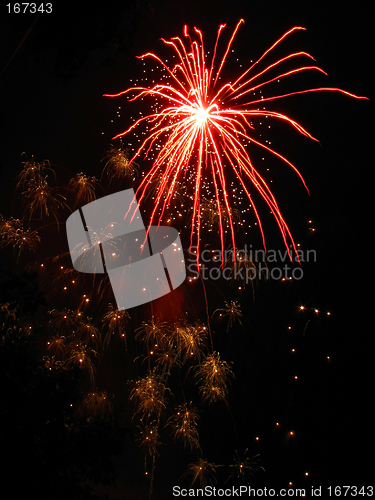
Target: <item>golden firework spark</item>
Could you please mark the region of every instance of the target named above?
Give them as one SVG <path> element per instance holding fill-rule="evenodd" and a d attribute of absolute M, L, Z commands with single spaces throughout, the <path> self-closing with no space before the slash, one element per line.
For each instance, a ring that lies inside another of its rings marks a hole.
<path fill-rule="evenodd" d="M 104 345 L 108 346 L 112 338 L 116 337 L 124 341 L 126 346 L 126 332 L 125 327 L 126 323 L 130 320 L 130 314 L 125 310 L 119 310 L 114 308 L 112 304 L 109 304 L 108 311 L 103 315 L 102 320 L 103 325 L 108 329 L 107 333 L 104 339 Z"/>
<path fill-rule="evenodd" d="M 199 441 L 199 436 L 197 428 L 199 417 L 197 409 L 192 406 L 190 402 L 189 406 L 187 403 L 180 405 L 175 409 L 175 413 L 170 417 L 167 424 L 172 428 L 172 434 L 174 442 L 181 441 L 186 449 L 188 446 L 191 450 L 200 448 Z"/>
<path fill-rule="evenodd" d="M 203 488 L 207 485 L 211 485 L 217 482 L 215 476 L 217 467 L 218 467 L 215 463 L 211 463 L 201 457 L 197 462 L 189 464 L 185 472 L 180 479 L 187 477 L 191 477 L 191 486 L 192 486 L 198 483 L 201 488 Z"/>
<path fill-rule="evenodd" d="M 248 450 L 247 448 L 241 458 L 237 450 L 236 450 L 233 462 L 230 466 L 232 472 L 228 478 L 226 482 L 232 479 L 236 479 L 240 481 L 240 484 L 248 485 L 250 480 L 254 478 L 257 473 L 265 470 L 261 464 L 260 455 L 258 454 L 251 457 L 247 457 Z"/>
<path fill-rule="evenodd" d="M 75 195 L 75 199 L 74 203 L 76 207 L 79 204 L 86 204 L 96 199 L 95 190 L 98 184 L 97 179 L 93 176 L 86 176 L 82 172 L 78 173 L 70 180 L 69 185 L 70 188 Z"/>
<path fill-rule="evenodd" d="M 229 363 L 220 359 L 220 354 L 214 351 L 212 354 L 208 355 L 204 361 L 199 365 L 197 366 L 196 375 L 200 385 L 199 389 L 203 400 L 204 401 L 209 403 L 221 400 L 226 402 L 227 394 L 228 396 L 228 385 L 230 378 L 235 377 Z"/>
<path fill-rule="evenodd" d="M 32 158 L 22 162 L 23 168 L 17 177 L 17 188 L 23 187 L 29 183 L 29 182 L 33 182 L 37 183 L 45 178 L 46 171 L 50 172 L 55 176 L 55 171 L 51 168 L 49 160 L 44 160 L 41 162 L 36 162 L 33 156 L 30 157 Z M 27 156 L 24 152 L 21 156 Z"/>
<path fill-rule="evenodd" d="M 163 378 L 155 373 L 153 372 L 148 375 L 137 380 L 134 384 L 134 386 L 130 394 L 130 400 L 136 400 L 136 406 L 135 415 L 139 413 L 142 417 L 147 417 L 154 416 L 159 419 L 166 406 L 166 399 L 165 395 L 166 387 Z"/>
<path fill-rule="evenodd" d="M 142 322 L 141 326 L 136 329 L 136 334 L 135 338 L 140 341 L 146 344 L 151 344 L 155 345 L 162 344 L 165 342 L 167 331 L 168 333 L 168 324 L 165 322 L 159 320 L 155 320 L 153 315 L 151 320 Z"/>
<path fill-rule="evenodd" d="M 38 232 L 28 229 L 24 229 L 22 222 L 18 219 L 11 218 L 7 220 L 0 215 L 0 248 L 8 246 L 12 246 L 17 255 L 17 261 L 18 263 L 21 253 L 27 251 L 36 252 L 39 244 L 41 240 Z"/>
<path fill-rule="evenodd" d="M 108 395 L 106 391 L 92 391 L 87 394 L 84 399 L 82 403 L 82 407 L 84 411 L 93 417 L 97 417 L 102 418 L 112 415 L 113 411 L 113 406 Z"/>
<path fill-rule="evenodd" d="M 29 221 L 33 218 L 34 214 L 39 211 L 41 220 L 45 216 L 53 215 L 58 226 L 59 224 L 57 216 L 58 210 L 68 206 L 65 204 L 66 198 L 60 194 L 56 193 L 56 189 L 48 185 L 47 176 L 45 178 L 41 178 L 37 180 L 31 180 L 28 184 L 27 190 L 22 193 L 26 198 L 26 204 L 25 209 L 29 214 Z"/>
<path fill-rule="evenodd" d="M 109 184 L 122 181 L 125 178 L 135 178 L 138 173 L 138 164 L 133 161 L 129 161 L 129 153 L 128 149 L 123 146 L 122 141 L 120 141 L 120 146 L 116 146 L 111 144 L 108 150 L 104 159 L 108 159 L 106 163 L 103 170 L 103 175 L 105 172 L 109 180 Z"/>
<path fill-rule="evenodd" d="M 240 318 L 242 315 L 240 306 L 237 300 L 232 301 L 224 303 L 225 307 L 223 308 L 216 309 L 213 314 L 219 313 L 220 317 L 228 317 L 227 333 L 232 326 L 234 322 L 237 321 L 242 325 Z"/>

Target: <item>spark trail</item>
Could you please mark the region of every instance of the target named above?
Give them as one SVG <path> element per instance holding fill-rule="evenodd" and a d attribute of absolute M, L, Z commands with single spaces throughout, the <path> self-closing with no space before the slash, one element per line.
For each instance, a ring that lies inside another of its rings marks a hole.
<path fill-rule="evenodd" d="M 306 52 L 294 52 L 265 66 L 262 70 L 258 71 L 259 65 L 284 39 L 296 31 L 306 29 L 301 27 L 293 27 L 282 36 L 233 82 L 222 83 L 221 74 L 237 32 L 244 20 L 240 19 L 236 26 L 221 58 L 217 56 L 221 33 L 226 25 L 220 25 L 210 63 L 204 48 L 202 32 L 195 27 L 192 37 L 185 25 L 183 38 L 177 37 L 161 41 L 173 51 L 176 64 L 172 64 L 153 53 L 145 53 L 140 59 L 152 59 L 158 62 L 167 76 L 168 83 L 158 83 L 150 87 L 133 86 L 117 94 L 105 94 L 108 98 L 133 94 L 129 101 L 133 101 L 147 97 L 151 98 L 154 105 L 161 99 L 160 109 L 138 119 L 125 131 L 116 135 L 114 139 L 130 134 L 145 123 L 148 127 L 145 137 L 131 159 L 130 163 L 143 154 L 145 158 L 152 158 L 152 166 L 139 185 L 136 194 L 139 204 L 144 200 L 149 184 L 159 176 L 161 177 L 150 219 L 150 225 L 161 220 L 181 179 L 189 179 L 191 186 L 192 211 L 190 244 L 196 247 L 198 257 L 201 228 L 201 209 L 202 185 L 210 181 L 218 215 L 221 247 L 224 252 L 224 216 L 230 232 L 233 248 L 236 248 L 233 215 L 230 199 L 228 175 L 231 171 L 255 213 L 265 249 L 266 245 L 264 231 L 259 213 L 254 203 L 251 188 L 256 189 L 268 206 L 276 221 L 288 252 L 290 244 L 296 250 L 291 232 L 279 208 L 277 201 L 268 184 L 253 164 L 246 145 L 250 143 L 272 154 L 293 169 L 308 190 L 301 173 L 288 159 L 250 134 L 255 130 L 250 119 L 270 117 L 290 125 L 301 134 L 313 140 L 317 140 L 298 123 L 286 115 L 268 108 L 269 104 L 275 100 L 294 95 L 320 91 L 333 91 L 342 93 L 354 98 L 366 99 L 337 88 L 321 87 L 258 98 L 259 91 L 272 83 L 299 73 L 313 71 L 327 74 L 312 62 L 314 58 Z M 303 64 L 289 70 L 281 69 L 289 62 L 297 61 L 309 59 L 309 65 Z"/>

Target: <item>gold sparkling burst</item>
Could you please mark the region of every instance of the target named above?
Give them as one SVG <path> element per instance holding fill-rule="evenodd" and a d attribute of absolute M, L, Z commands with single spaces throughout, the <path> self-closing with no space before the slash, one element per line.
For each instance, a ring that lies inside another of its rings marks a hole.
<path fill-rule="evenodd" d="M 158 420 L 166 406 L 166 399 L 165 395 L 166 387 L 163 378 L 156 373 L 152 372 L 144 377 L 137 380 L 134 384 L 134 386 L 130 394 L 130 400 L 135 400 L 136 404 L 135 415 L 140 414 L 141 418 L 155 416 Z"/>
<path fill-rule="evenodd" d="M 168 342 L 175 351 L 180 359 L 184 363 L 190 359 L 194 359 L 198 361 L 203 357 L 203 352 L 205 345 L 205 339 L 207 335 L 207 327 L 197 322 L 193 325 L 188 325 L 182 322 L 174 324 L 169 333 L 168 338 Z"/>
<path fill-rule="evenodd" d="M 257 267 L 258 261 L 253 262 L 252 255 L 245 251 L 235 250 L 232 247 L 228 252 L 228 256 L 224 262 L 224 267 L 230 268 L 229 278 L 236 279 L 240 286 L 245 289 L 250 281 L 253 294 L 253 300 L 255 297 L 255 286 L 262 273 L 265 280 L 267 277 L 264 268 L 268 268 L 266 262 L 262 262 L 262 266 Z"/>
<path fill-rule="evenodd" d="M 163 376 L 169 374 L 172 368 L 181 366 L 181 362 L 178 353 L 169 342 L 162 342 L 164 343 L 155 345 L 153 349 L 150 353 L 152 356 L 154 362 L 155 370 Z"/>
<path fill-rule="evenodd" d="M 213 352 L 212 354 L 208 355 L 202 363 L 197 366 L 195 375 L 200 385 L 199 389 L 204 402 L 212 403 L 218 401 L 226 401 L 228 393 L 228 384 L 231 378 L 235 378 L 233 372 L 229 364 L 225 361 L 220 359 L 220 354 L 217 352 Z"/>
<path fill-rule="evenodd" d="M 22 222 L 18 219 L 11 218 L 9 219 L 4 219 L 0 214 L 0 248 L 8 246 L 12 246 L 17 255 L 17 261 L 18 263 L 21 253 L 27 251 L 36 252 L 40 242 L 40 237 L 37 231 L 23 228 Z"/>
<path fill-rule="evenodd" d="M 112 338 L 115 337 L 124 340 L 126 346 L 126 331 L 125 326 L 130 319 L 129 313 L 125 310 L 119 310 L 114 308 L 112 304 L 109 304 L 107 312 L 103 315 L 102 320 L 103 326 L 107 327 L 107 332 L 104 341 L 104 346 L 108 346 Z"/>
<path fill-rule="evenodd" d="M 74 203 L 76 207 L 79 204 L 86 204 L 95 200 L 96 199 L 95 190 L 98 184 L 97 179 L 93 176 L 86 176 L 81 172 L 78 173 L 70 180 L 69 185 L 70 188 L 75 195 L 75 199 Z"/>
<path fill-rule="evenodd" d="M 66 308 L 62 310 L 54 309 L 48 311 L 52 318 L 49 322 L 49 326 L 60 334 L 70 335 L 74 333 L 77 327 L 84 318 L 84 313 L 80 309 L 72 310 Z"/>
<path fill-rule="evenodd" d="M 77 366 L 82 369 L 86 369 L 89 375 L 91 383 L 94 384 L 94 377 L 95 367 L 93 362 L 92 357 L 97 357 L 98 353 L 94 350 L 81 342 L 72 342 L 67 345 L 69 349 L 68 356 L 66 362 L 66 367 Z"/>
<path fill-rule="evenodd" d="M 217 199 L 211 199 L 203 198 L 200 205 L 201 226 L 206 228 L 210 231 L 215 231 L 219 232 L 220 226 L 221 225 L 226 228 L 230 228 L 230 220 L 233 224 L 238 226 L 241 222 L 241 212 L 235 208 L 230 208 L 229 211 L 223 203 L 218 204 Z"/>
<path fill-rule="evenodd" d="M 109 184 L 122 181 L 125 178 L 131 178 L 134 180 L 138 173 L 138 164 L 133 161 L 129 161 L 129 151 L 123 145 L 121 140 L 119 147 L 111 144 L 104 159 L 107 160 L 103 170 L 103 176 L 105 172 L 109 180 Z"/>
<path fill-rule="evenodd" d="M 55 171 L 51 168 L 49 160 L 44 160 L 41 162 L 36 162 L 33 156 L 30 157 L 32 158 L 22 162 L 23 166 L 21 171 L 17 177 L 17 188 L 23 187 L 30 182 L 38 183 L 45 178 L 45 173 L 48 171 L 55 175 Z M 26 156 L 25 152 L 21 156 Z"/>
<path fill-rule="evenodd" d="M 82 408 L 84 412 L 88 413 L 90 417 L 95 417 L 104 418 L 113 414 L 113 406 L 108 395 L 106 391 L 99 391 L 95 390 L 87 394 L 83 400 L 82 404 Z"/>
<path fill-rule="evenodd" d="M 141 419 L 141 425 L 138 425 L 137 427 L 139 431 L 139 436 L 137 440 L 140 446 L 144 451 L 145 455 L 149 455 L 153 457 L 158 454 L 157 447 L 161 444 L 159 435 L 158 426 L 156 420 L 145 424 Z"/>
<path fill-rule="evenodd" d="M 28 189 L 21 194 L 25 194 L 26 202 L 25 209 L 29 214 L 29 221 L 33 218 L 34 214 L 39 211 L 41 220 L 45 216 L 53 215 L 58 225 L 59 225 L 57 216 L 58 210 L 68 206 L 65 204 L 66 198 L 60 194 L 56 193 L 56 189 L 50 186 L 47 181 L 47 175 L 45 178 L 41 178 L 37 180 L 31 180 L 28 184 Z"/>
<path fill-rule="evenodd" d="M 175 409 L 175 413 L 170 417 L 167 424 L 171 427 L 174 442 L 181 441 L 186 449 L 189 447 L 192 450 L 199 448 L 200 450 L 199 440 L 199 436 L 197 428 L 199 417 L 197 409 L 190 404 L 188 405 L 187 403 L 180 405 Z"/>
<path fill-rule="evenodd" d="M 53 336 L 47 343 L 48 349 L 56 355 L 64 355 L 67 349 L 66 341 L 67 341 L 66 337 L 64 335 L 58 336 Z"/>
<path fill-rule="evenodd" d="M 197 462 L 192 463 L 188 465 L 187 469 L 180 479 L 185 477 L 190 478 L 191 482 L 191 486 L 198 484 L 202 489 L 207 485 L 211 485 L 216 483 L 216 470 L 218 466 L 214 463 L 209 462 L 201 457 Z"/>
<path fill-rule="evenodd" d="M 159 320 L 155 320 L 153 315 L 151 320 L 142 322 L 140 327 L 136 328 L 136 334 L 135 338 L 140 341 L 146 344 L 151 344 L 156 345 L 164 343 L 166 339 L 166 335 L 168 332 L 168 324 L 165 322 Z"/>
<path fill-rule="evenodd" d="M 175 182 L 174 191 L 168 194 L 169 188 L 164 184 L 165 178 L 165 173 L 161 171 L 150 180 L 147 191 L 146 198 L 150 198 L 154 200 L 159 196 L 166 201 L 166 207 L 170 208 L 174 207 L 175 208 L 179 207 L 180 208 L 184 207 L 184 205 L 189 205 L 189 201 L 190 197 L 187 193 L 187 182 L 183 179 Z M 162 193 L 159 192 L 163 189 Z"/>
<path fill-rule="evenodd" d="M 101 333 L 97 327 L 92 323 L 92 318 L 88 317 L 82 317 L 78 323 L 75 332 L 74 331 L 75 338 L 78 338 L 86 344 L 92 343 L 98 348 L 101 343 Z"/>
<path fill-rule="evenodd" d="M 236 450 L 233 462 L 230 466 L 232 471 L 226 482 L 232 479 L 236 479 L 240 481 L 240 484 L 247 485 L 251 479 L 253 479 L 258 472 L 262 471 L 264 472 L 265 470 L 261 464 L 260 455 L 258 454 L 251 457 L 247 457 L 248 451 L 247 448 L 241 458 L 239 454 L 237 450 Z"/>
<path fill-rule="evenodd" d="M 225 307 L 223 308 L 216 309 L 213 314 L 217 313 L 221 316 L 229 318 L 228 319 L 227 333 L 232 326 L 234 322 L 237 321 L 242 325 L 240 318 L 242 315 L 240 305 L 237 300 L 232 300 L 229 302 L 225 301 L 224 304 Z"/>

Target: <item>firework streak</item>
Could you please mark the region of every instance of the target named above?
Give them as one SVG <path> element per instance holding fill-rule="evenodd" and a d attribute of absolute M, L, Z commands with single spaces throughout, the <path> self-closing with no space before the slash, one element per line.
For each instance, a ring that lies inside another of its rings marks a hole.
<path fill-rule="evenodd" d="M 255 62 L 232 82 L 222 83 L 220 76 L 238 29 L 245 20 L 241 19 L 237 24 L 221 58 L 217 57 L 218 42 L 225 25 L 220 25 L 210 63 L 204 48 L 202 32 L 195 27 L 193 38 L 185 25 L 183 39 L 175 37 L 169 41 L 162 39 L 163 43 L 173 50 L 176 63 L 172 65 L 152 53 L 143 54 L 140 59 L 150 58 L 161 64 L 169 83 L 158 83 L 151 87 L 132 87 L 114 95 L 104 94 L 111 98 L 133 93 L 130 101 L 150 96 L 154 103 L 161 100 L 160 109 L 136 120 L 133 125 L 114 138 L 123 137 L 142 125 L 147 125 L 147 134 L 129 162 L 133 161 L 142 154 L 152 159 L 152 166 L 135 192 L 139 204 L 144 199 L 149 184 L 162 173 L 150 219 L 150 227 L 157 219 L 159 224 L 181 179 L 192 178 L 191 198 L 192 202 L 191 241 L 199 249 L 201 221 L 202 184 L 207 181 L 211 183 L 213 196 L 217 208 L 221 246 L 224 251 L 224 214 L 229 226 L 233 248 L 235 249 L 235 235 L 229 191 L 228 169 L 237 181 L 255 213 L 265 247 L 265 237 L 259 213 L 255 206 L 250 189 L 254 187 L 267 204 L 276 221 L 287 249 L 291 246 L 295 249 L 293 237 L 281 213 L 277 202 L 267 183 L 254 166 L 246 148 L 246 143 L 254 145 L 274 155 L 293 169 L 307 189 L 301 174 L 289 160 L 249 134 L 254 128 L 249 120 L 265 117 L 273 118 L 290 125 L 303 135 L 316 141 L 300 124 L 283 114 L 266 108 L 274 100 L 302 93 L 322 91 L 333 91 L 342 93 L 354 98 L 365 99 L 340 89 L 323 87 L 264 97 L 259 95 L 260 89 L 283 78 L 306 71 L 326 72 L 314 65 L 302 65 L 287 71 L 281 69 L 285 62 L 305 58 L 314 61 L 313 57 L 305 52 L 292 53 L 258 71 L 259 64 L 281 42 L 292 33 L 306 28 L 295 27 L 286 32 Z M 152 152 L 154 147 L 157 151 L 156 155 Z"/>

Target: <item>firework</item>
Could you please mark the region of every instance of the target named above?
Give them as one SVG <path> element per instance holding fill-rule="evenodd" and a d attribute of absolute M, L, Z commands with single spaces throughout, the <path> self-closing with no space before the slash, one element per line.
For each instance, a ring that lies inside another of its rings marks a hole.
<path fill-rule="evenodd" d="M 54 336 L 47 342 L 48 350 L 51 350 L 56 356 L 56 354 L 63 355 L 65 352 L 67 348 L 66 343 L 66 337 L 62 335 L 60 336 Z"/>
<path fill-rule="evenodd" d="M 168 331 L 168 323 L 156 320 L 152 315 L 152 319 L 147 322 L 142 322 L 141 326 L 136 329 L 136 334 L 135 338 L 140 341 L 144 342 L 146 344 L 152 344 L 156 346 L 165 342 L 165 336 Z"/>
<path fill-rule="evenodd" d="M 207 484 L 211 485 L 217 481 L 215 476 L 217 467 L 219 467 L 214 463 L 209 462 L 205 459 L 199 458 L 197 462 L 189 464 L 185 473 L 181 477 L 180 479 L 187 477 L 191 477 L 191 486 L 198 483 L 200 487 L 204 488 Z"/>
<path fill-rule="evenodd" d="M 186 403 L 177 407 L 174 414 L 168 419 L 168 424 L 172 429 L 172 433 L 174 441 L 182 441 L 185 448 L 189 447 L 191 450 L 199 448 L 199 437 L 197 427 L 199 416 L 197 410 L 189 404 L 188 406 Z"/>
<path fill-rule="evenodd" d="M 161 444 L 159 434 L 157 422 L 153 421 L 145 425 L 141 419 L 141 425 L 137 426 L 139 430 L 139 436 L 137 440 L 139 444 L 144 451 L 145 455 L 149 455 L 154 458 L 157 453 L 158 455 L 157 447 Z M 146 460 L 145 463 L 146 466 Z"/>
<path fill-rule="evenodd" d="M 340 89 L 323 87 L 266 96 L 260 94 L 265 87 L 284 78 L 306 71 L 314 71 L 326 74 L 322 69 L 309 63 L 314 58 L 306 52 L 292 53 L 262 68 L 260 63 L 289 35 L 304 28 L 296 26 L 284 34 L 256 61 L 236 78 L 225 83 L 221 81 L 222 71 L 236 34 L 244 20 L 240 19 L 222 56 L 218 58 L 219 39 L 225 24 L 219 27 L 213 54 L 209 62 L 204 48 L 202 32 L 195 27 L 192 37 L 185 25 L 184 38 L 174 37 L 169 41 L 162 39 L 164 44 L 172 50 L 174 65 L 152 53 L 143 54 L 140 59 L 152 59 L 162 67 L 164 80 L 150 87 L 131 87 L 115 95 L 104 94 L 109 97 L 131 96 L 130 101 L 149 97 L 152 101 L 152 111 L 134 122 L 130 127 L 114 138 L 124 137 L 145 124 L 146 128 L 145 136 L 129 161 L 131 163 L 142 154 L 153 162 L 151 168 L 141 181 L 136 193 L 139 204 L 144 199 L 150 182 L 163 171 L 163 178 L 158 190 L 150 218 L 150 227 L 157 218 L 159 224 L 179 182 L 183 178 L 190 180 L 192 197 L 191 245 L 199 247 L 201 223 L 201 201 L 204 187 L 208 178 L 212 195 L 216 202 L 222 251 L 224 251 L 224 213 L 220 207 L 224 206 L 234 249 L 236 247 L 229 185 L 228 170 L 236 181 L 251 205 L 256 217 L 265 248 L 265 238 L 260 217 L 254 202 L 250 186 L 263 198 L 275 218 L 288 252 L 290 243 L 295 249 L 295 244 L 287 224 L 282 215 L 277 202 L 267 182 L 253 165 L 248 149 L 249 143 L 275 156 L 294 170 L 306 188 L 302 175 L 290 161 L 249 132 L 255 127 L 250 121 L 265 118 L 278 120 L 291 126 L 301 134 L 311 139 L 317 140 L 297 122 L 285 115 L 270 108 L 269 104 L 277 99 L 308 92 L 327 91 L 339 92 L 355 98 L 362 98 Z M 287 71 L 285 64 L 303 59 L 309 61 L 308 65 L 303 64 Z"/>
<path fill-rule="evenodd" d="M 215 199 L 210 199 L 202 198 L 200 205 L 201 212 L 200 219 L 201 227 L 206 227 L 210 231 L 219 231 L 221 225 L 225 228 L 229 228 L 230 218 L 231 220 L 233 225 L 238 225 L 240 222 L 241 215 L 238 209 L 231 208 L 230 217 L 225 205 L 218 206 L 218 201 Z"/>
<path fill-rule="evenodd" d="M 57 225 L 59 225 L 57 214 L 58 210 L 67 206 L 65 202 L 66 198 L 59 194 L 55 194 L 56 188 L 53 188 L 47 183 L 47 176 L 44 178 L 40 178 L 37 180 L 32 179 L 28 184 L 28 189 L 22 193 L 26 196 L 26 209 L 29 213 L 29 219 L 30 221 L 35 212 L 39 211 L 41 220 L 45 216 L 53 215 L 56 221 Z"/>
<path fill-rule="evenodd" d="M 87 394 L 84 399 L 82 403 L 82 409 L 86 412 L 91 416 L 96 417 L 103 418 L 113 413 L 113 407 L 111 402 L 106 391 L 94 391 Z"/>
<path fill-rule="evenodd" d="M 17 177 L 17 188 L 23 187 L 30 182 L 38 183 L 45 178 L 45 172 L 48 171 L 55 175 L 55 171 L 51 168 L 49 160 L 44 160 L 41 162 L 35 162 L 33 155 L 30 160 L 26 160 L 25 162 L 22 162 L 23 168 Z M 22 154 L 25 155 L 25 153 Z"/>
<path fill-rule="evenodd" d="M 80 309 L 74 311 L 67 309 L 61 311 L 54 309 L 48 312 L 53 318 L 49 321 L 49 326 L 58 333 L 51 346 L 52 348 L 57 347 L 56 345 L 57 339 L 62 339 L 66 337 L 68 341 L 73 340 L 78 340 L 86 344 L 93 343 L 97 349 L 101 342 L 101 336 L 100 332 L 92 322 L 92 318 L 85 316 Z"/>
<path fill-rule="evenodd" d="M 174 190 L 172 195 L 169 199 L 166 208 L 182 208 L 186 205 L 188 205 L 188 201 L 187 186 L 183 179 L 182 181 L 175 182 Z M 161 186 L 163 185 L 164 173 L 161 171 L 159 174 L 153 177 L 148 186 L 147 192 L 145 197 L 154 201 L 158 198 L 165 200 L 168 196 L 168 187 L 164 185 L 164 190 L 165 191 L 161 192 Z"/>
<path fill-rule="evenodd" d="M 231 328 L 236 320 L 241 324 L 242 324 L 240 318 L 242 315 L 241 311 L 240 306 L 237 300 L 232 300 L 229 304 L 226 300 L 224 304 L 225 306 L 224 308 L 216 309 L 213 314 L 213 315 L 218 312 L 221 317 L 223 316 L 228 318 L 228 320 L 227 333 L 229 330 L 229 328 Z"/>
<path fill-rule="evenodd" d="M 230 466 L 232 471 L 226 482 L 232 479 L 237 479 L 241 483 L 239 484 L 248 485 L 251 478 L 252 480 L 258 472 L 266 470 L 261 465 L 259 454 L 258 454 L 250 458 L 247 456 L 248 450 L 247 448 L 241 458 L 237 450 L 236 450 L 233 462 Z"/>
<path fill-rule="evenodd" d="M 107 333 L 104 339 L 104 345 L 108 346 L 112 337 L 114 336 L 122 339 L 126 342 L 125 323 L 131 318 L 128 312 L 124 310 L 119 311 L 119 310 L 113 308 L 112 304 L 109 304 L 109 308 L 108 312 L 104 314 L 102 318 L 102 322 L 108 329 Z"/>
<path fill-rule="evenodd" d="M 228 394 L 228 382 L 234 375 L 230 366 L 226 361 L 220 359 L 220 354 L 216 352 L 212 354 L 208 355 L 204 361 L 197 367 L 196 376 L 200 383 L 200 391 L 203 401 L 207 401 L 209 403 L 221 400 L 225 402 Z"/>
<path fill-rule="evenodd" d="M 253 299 L 255 298 L 255 284 L 260 277 L 262 272 L 264 275 L 264 279 L 267 279 L 264 269 L 268 267 L 265 261 L 260 267 L 257 261 L 253 262 L 251 255 L 246 252 L 237 250 L 235 258 L 234 257 L 233 248 L 229 250 L 229 257 L 224 262 L 224 266 L 230 269 L 229 277 L 238 281 L 242 288 L 245 288 L 250 281 L 252 287 Z"/>
<path fill-rule="evenodd" d="M 129 150 L 123 146 L 122 141 L 120 141 L 120 146 L 116 146 L 112 144 L 108 150 L 104 159 L 108 159 L 106 163 L 103 170 L 103 174 L 105 172 L 109 180 L 109 185 L 113 182 L 120 182 L 125 178 L 132 178 L 134 179 L 138 172 L 138 165 L 133 161 L 129 161 Z"/>
<path fill-rule="evenodd" d="M 92 322 L 92 318 L 88 317 L 84 318 L 82 318 L 79 322 L 75 331 L 75 338 L 79 339 L 86 344 L 93 343 L 97 348 L 101 343 L 101 334 L 99 330 Z"/>
<path fill-rule="evenodd" d="M 156 346 L 156 348 L 149 353 L 152 355 L 156 371 L 160 372 L 162 376 L 169 374 L 173 367 L 180 367 L 181 363 L 179 358 L 179 354 L 173 347 L 170 343 L 166 342 Z"/>
<path fill-rule="evenodd" d="M 95 369 L 92 357 L 97 357 L 98 353 L 94 350 L 81 342 L 72 342 L 67 346 L 69 350 L 68 356 L 66 360 L 66 366 L 70 367 L 74 365 L 82 369 L 86 369 L 89 375 L 91 383 L 94 384 L 94 375 Z"/>
<path fill-rule="evenodd" d="M 207 335 L 207 328 L 201 324 L 197 323 L 198 324 L 186 326 L 186 333 L 182 339 L 183 341 L 179 351 L 182 361 L 185 362 L 189 359 L 200 360 L 203 355 L 203 349 L 205 346 L 205 339 Z"/>
<path fill-rule="evenodd" d="M 49 326 L 60 335 L 66 335 L 68 336 L 73 334 L 79 323 L 83 317 L 83 313 L 79 309 L 73 311 L 69 309 L 65 309 L 61 310 L 54 309 L 48 312 L 53 317 L 49 322 Z"/>
<path fill-rule="evenodd" d="M 135 399 L 137 407 L 136 408 L 135 414 L 140 414 L 144 417 L 149 418 L 152 414 L 159 419 L 166 406 L 165 390 L 166 390 L 164 379 L 155 373 L 150 373 L 150 374 L 136 381 L 130 395 L 130 400 Z"/>
<path fill-rule="evenodd" d="M 37 249 L 40 242 L 40 237 L 37 231 L 35 231 L 28 229 L 24 229 L 22 222 L 18 219 L 11 218 L 7 220 L 0 215 L 0 248 L 2 248 L 9 245 L 13 247 L 14 251 L 17 252 L 17 263 L 22 252 L 27 251 L 36 252 Z"/>
<path fill-rule="evenodd" d="M 17 304 L 6 302 L 8 303 L 4 303 L 0 304 L 0 317 L 3 322 L 2 326 L 4 327 L 6 323 L 10 320 L 10 322 L 15 322 L 17 317 L 18 311 L 18 306 Z"/>
<path fill-rule="evenodd" d="M 82 172 L 77 174 L 70 180 L 69 185 L 71 189 L 75 195 L 75 207 L 79 204 L 86 204 L 96 199 L 95 193 L 95 189 L 98 184 L 97 179 L 93 176 L 85 176 Z"/>

